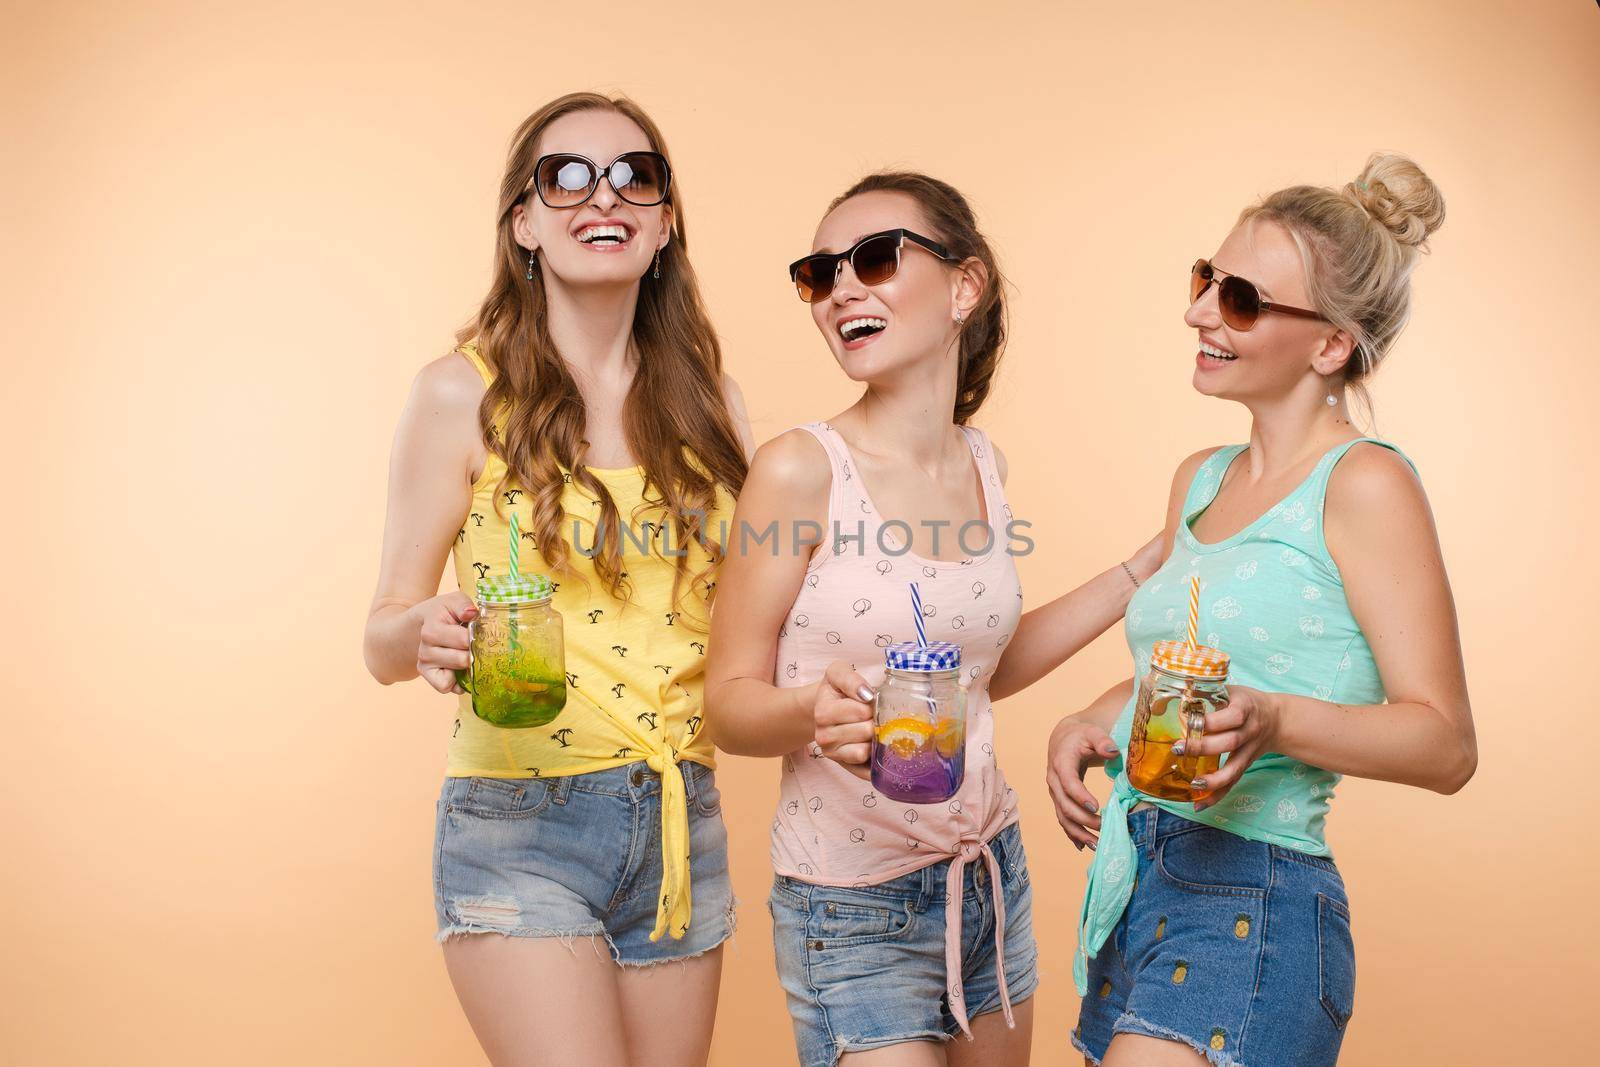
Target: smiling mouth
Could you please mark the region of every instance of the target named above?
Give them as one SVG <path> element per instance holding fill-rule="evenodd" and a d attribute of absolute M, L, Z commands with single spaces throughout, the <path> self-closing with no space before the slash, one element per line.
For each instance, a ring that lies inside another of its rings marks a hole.
<path fill-rule="evenodd" d="M 1199 347 L 1200 354 L 1213 361 L 1219 362 L 1231 362 L 1238 359 L 1238 355 L 1202 342 Z"/>
<path fill-rule="evenodd" d="M 627 244 L 632 237 L 626 227 L 613 225 L 588 226 L 576 233 L 576 239 L 581 243 L 598 247 L 613 247 Z"/>
<path fill-rule="evenodd" d="M 878 334 L 887 328 L 887 321 L 881 318 L 871 317 L 859 317 L 844 321 L 838 328 L 841 337 L 848 343 Z"/>

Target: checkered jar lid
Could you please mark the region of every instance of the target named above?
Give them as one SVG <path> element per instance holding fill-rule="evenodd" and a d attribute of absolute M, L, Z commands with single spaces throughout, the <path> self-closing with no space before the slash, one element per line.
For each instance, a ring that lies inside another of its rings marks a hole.
<path fill-rule="evenodd" d="M 959 668 L 961 664 L 961 646 L 952 642 L 938 641 L 919 646 L 914 640 L 888 645 L 885 650 L 886 667 L 902 671 L 941 671 Z"/>
<path fill-rule="evenodd" d="M 1186 642 L 1173 640 L 1158 642 L 1152 648 L 1151 665 L 1170 673 L 1184 675 L 1195 679 L 1220 680 L 1227 678 L 1230 660 L 1229 654 L 1217 649 L 1204 646 L 1189 646 Z"/>
<path fill-rule="evenodd" d="M 481 578 L 477 583 L 477 600 L 481 603 L 497 605 L 512 605 L 543 601 L 551 598 L 553 594 L 553 585 L 548 577 L 538 574 L 512 574 Z"/>

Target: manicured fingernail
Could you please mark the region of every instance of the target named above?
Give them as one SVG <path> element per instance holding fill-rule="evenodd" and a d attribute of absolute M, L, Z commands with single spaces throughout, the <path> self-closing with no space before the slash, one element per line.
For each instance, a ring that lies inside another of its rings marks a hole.
<path fill-rule="evenodd" d="M 1191 786 L 1193 789 L 1202 791 L 1207 788 L 1207 784 L 1204 778 L 1196 778 L 1191 781 Z"/>
<path fill-rule="evenodd" d="M 1095 850 L 1097 845 L 1091 843 L 1086 846 L 1091 850 Z"/>
<path fill-rule="evenodd" d="M 1099 809 L 1097 804 L 1092 798 L 1087 804 L 1087 809 L 1092 813 L 1098 813 Z"/>
<path fill-rule="evenodd" d="M 869 686 L 863 685 L 857 691 L 858 698 L 863 702 L 870 703 L 873 699 L 873 693 Z"/>
<path fill-rule="evenodd" d="M 1174 756 L 1183 756 L 1186 747 L 1184 740 L 1177 740 L 1172 746 L 1171 751 Z"/>

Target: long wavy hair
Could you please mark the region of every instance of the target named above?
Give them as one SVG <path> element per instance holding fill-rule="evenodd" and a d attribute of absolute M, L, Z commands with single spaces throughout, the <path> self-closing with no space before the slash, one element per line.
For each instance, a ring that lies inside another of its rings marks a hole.
<path fill-rule="evenodd" d="M 883 171 L 864 176 L 830 203 L 829 212 L 856 196 L 875 191 L 897 192 L 913 199 L 921 209 L 933 231 L 929 236 L 941 241 L 958 260 L 977 258 L 986 269 L 987 279 L 977 304 L 959 329 L 957 394 L 952 415 L 955 424 L 966 425 L 986 401 L 1006 345 L 1008 321 L 1004 279 L 994 250 L 978 226 L 975 213 L 964 195 L 947 182 L 915 171 Z"/>
<path fill-rule="evenodd" d="M 530 189 L 542 134 L 558 118 L 582 111 L 608 111 L 626 116 L 644 132 L 652 149 L 671 159 L 658 126 L 632 100 L 586 92 L 563 95 L 526 118 L 513 136 L 500 192 L 492 284 L 475 318 L 457 333 L 458 344 L 473 342 L 495 375 L 478 410 L 484 447 L 503 459 L 508 469 L 499 489 L 515 484 L 532 498 L 530 537 L 553 572 L 572 575 L 571 546 L 562 533 L 564 473 L 600 503 L 592 565 L 609 595 L 625 601 L 632 597 L 622 558 L 621 518 L 611 494 L 586 466 L 586 411 L 580 389 L 550 336 L 543 263 L 527 278 L 527 253 L 513 233 L 513 209 L 534 195 Z M 672 209 L 672 237 L 660 253 L 660 278 L 642 278 L 630 337 L 638 367 L 624 403 L 623 422 L 630 452 L 644 469 L 646 508 L 664 507 L 679 549 L 696 540 L 710 553 L 710 564 L 690 576 L 688 553 L 678 554 L 673 599 L 676 606 L 687 585 L 707 584 L 723 553 L 707 534 L 705 516 L 714 506 L 718 484 L 737 495 L 747 472 L 747 461 L 722 390 L 722 355 L 688 258 L 681 185 L 675 173 L 666 202 Z"/>

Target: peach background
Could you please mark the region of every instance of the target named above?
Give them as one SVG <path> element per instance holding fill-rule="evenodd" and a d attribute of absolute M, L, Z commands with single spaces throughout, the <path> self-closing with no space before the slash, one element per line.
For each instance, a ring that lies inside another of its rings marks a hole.
<path fill-rule="evenodd" d="M 390 433 L 412 375 L 475 306 L 486 281 L 494 191 L 512 127 L 546 98 L 583 86 L 633 93 L 667 130 L 686 200 L 692 251 L 760 438 L 839 409 L 851 397 L 782 276 L 828 198 L 866 169 L 904 163 L 950 178 L 974 199 L 1015 283 L 1015 341 L 983 419 L 1011 458 L 1010 497 L 1041 545 L 1022 570 L 1033 605 L 1120 557 L 1156 526 L 1173 465 L 1195 447 L 1242 439 L 1245 416 L 1189 390 L 1192 339 L 1181 323 L 1187 264 L 1216 246 L 1244 202 L 1283 183 L 1346 181 L 1379 146 L 1412 152 L 1446 191 L 1451 216 L 1418 274 L 1416 320 L 1376 385 L 1382 428 L 1419 462 L 1436 509 L 1459 604 L 1483 753 L 1479 776 L 1453 799 L 1375 782 L 1347 781 L 1331 829 L 1356 911 L 1360 980 L 1347 1064 L 1573 1062 L 1587 1049 L 1596 955 L 1594 821 L 1585 810 L 1597 724 L 1580 642 L 1600 617 L 1592 544 L 1597 346 L 1591 316 L 1599 267 L 1600 19 L 1591 3 L 1065 4 L 681 5 L 626 1 L 583 4 L 11 4 L 4 80 L 7 416 L 0 425 L 12 519 L 0 534 L 13 573 L 7 649 L 0 1049 L 14 1063 L 479 1063 L 431 938 L 429 842 L 451 706 L 419 684 L 382 690 L 362 670 L 358 638 L 375 574 Z M 1024 799 L 1045 964 L 1035 1062 L 1072 1063 L 1069 959 L 1084 866 L 1050 819 L 1038 753 L 1051 724 L 1127 671 L 1126 651 L 1113 635 L 1001 711 L 1001 754 Z M 744 931 L 728 958 L 714 1063 L 793 1062 L 764 905 L 772 765 L 729 758 L 723 773 Z"/>

